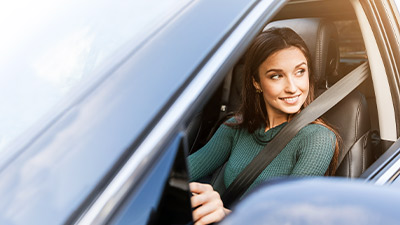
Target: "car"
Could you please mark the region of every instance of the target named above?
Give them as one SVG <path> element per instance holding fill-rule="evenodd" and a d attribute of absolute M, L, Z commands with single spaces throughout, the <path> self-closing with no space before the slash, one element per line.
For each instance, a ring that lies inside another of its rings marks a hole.
<path fill-rule="evenodd" d="M 315 65 L 325 69 L 320 74 L 329 74 L 317 86 L 326 89 L 360 65 L 368 65 L 369 77 L 355 91 L 359 104 L 353 114 L 332 108 L 325 116 L 334 122 L 343 137 L 346 150 L 341 153 L 338 177 L 300 180 L 317 192 L 327 185 L 337 185 L 340 190 L 372 187 L 370 193 L 389 191 L 398 197 L 400 158 L 400 50 L 399 1 L 347 0 L 229 0 L 121 1 L 42 1 L 8 3 L 0 9 L 2 28 L 0 82 L 2 127 L 0 131 L 0 224 L 189 224 L 193 222 L 186 157 L 203 145 L 221 121 L 237 107 L 236 87 L 243 56 L 255 36 L 267 26 L 282 21 L 329 21 L 337 31 L 336 42 L 327 41 L 327 50 L 320 52 L 328 60 Z M 295 191 L 297 183 L 288 181 L 276 184 L 264 185 L 259 198 L 249 198 L 249 201 L 268 202 L 268 195 L 261 194 L 281 185 Z M 241 202 L 237 202 L 238 213 L 226 218 L 244 217 Z M 313 26 L 300 26 L 308 36 Z M 378 194 L 393 204 L 388 195 Z M 243 202 L 245 210 L 249 210 L 245 197 Z M 341 195 L 340 191 L 331 193 L 333 197 Z M 352 123 L 342 122 L 343 117 Z"/>

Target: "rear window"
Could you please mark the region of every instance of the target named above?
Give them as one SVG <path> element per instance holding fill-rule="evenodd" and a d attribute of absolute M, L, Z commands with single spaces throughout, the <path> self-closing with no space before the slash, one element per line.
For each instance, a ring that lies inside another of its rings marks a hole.
<path fill-rule="evenodd" d="M 0 101 L 1 105 L 0 116 L 0 152 L 11 141 L 26 130 L 53 107 L 77 85 L 96 75 L 96 69 L 113 59 L 113 54 L 138 47 L 163 24 L 189 2 L 189 0 L 171 0 L 167 1 L 159 0 L 114 1 L 108 0 L 64 0 L 60 1 L 42 0 L 33 1 L 25 0 L 5 1 L 0 8 L 0 26 L 2 30 L 0 37 Z"/>

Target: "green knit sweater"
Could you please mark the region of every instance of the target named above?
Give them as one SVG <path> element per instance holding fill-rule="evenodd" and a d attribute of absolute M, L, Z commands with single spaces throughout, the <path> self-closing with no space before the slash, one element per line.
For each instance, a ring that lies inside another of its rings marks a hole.
<path fill-rule="evenodd" d="M 226 188 L 230 185 L 236 177 L 268 143 L 287 123 L 287 122 L 265 131 L 265 126 L 251 134 L 245 129 L 239 129 L 230 127 L 224 124 L 220 126 L 212 138 L 206 145 L 196 152 L 188 157 L 188 161 L 191 181 L 195 181 L 212 173 L 227 161 L 224 177 L 224 181 Z M 266 180 L 273 178 L 287 176 L 323 176 L 327 170 L 334 153 L 336 137 L 334 133 L 324 126 L 317 124 L 309 124 L 300 130 L 297 135 L 293 138 L 281 152 L 264 170 L 258 177 L 248 190 L 252 189 L 257 185 Z M 231 118 L 228 122 L 235 122 L 235 118 Z"/>

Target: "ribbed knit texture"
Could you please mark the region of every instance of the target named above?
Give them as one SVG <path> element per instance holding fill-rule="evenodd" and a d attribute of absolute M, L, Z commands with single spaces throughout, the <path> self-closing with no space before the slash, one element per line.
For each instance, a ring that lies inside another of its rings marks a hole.
<path fill-rule="evenodd" d="M 224 183 L 227 188 L 240 173 L 264 147 L 287 123 L 283 123 L 265 132 L 265 126 L 251 134 L 245 129 L 236 129 L 223 124 L 219 128 L 210 141 L 202 148 L 188 157 L 188 161 L 191 181 L 195 181 L 211 174 L 228 160 L 224 176 Z M 334 133 L 324 126 L 317 124 L 310 124 L 301 129 L 298 133 L 287 145 L 275 159 L 268 165 L 251 186 L 249 190 L 264 181 L 273 178 L 285 176 L 323 176 L 327 170 L 334 153 L 336 137 Z M 234 117 L 227 122 L 235 122 Z"/>

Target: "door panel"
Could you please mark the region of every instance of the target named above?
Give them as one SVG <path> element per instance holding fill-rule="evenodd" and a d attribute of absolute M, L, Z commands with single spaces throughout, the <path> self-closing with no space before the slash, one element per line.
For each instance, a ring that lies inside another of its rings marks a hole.
<path fill-rule="evenodd" d="M 186 224 L 192 221 L 190 199 L 190 194 L 188 184 L 188 176 L 186 164 L 186 157 L 184 151 L 185 147 L 183 135 L 178 134 L 168 147 L 165 148 L 165 151 L 154 164 L 154 167 L 144 176 L 140 186 L 136 191 L 129 196 L 114 217 L 112 224 Z"/>

